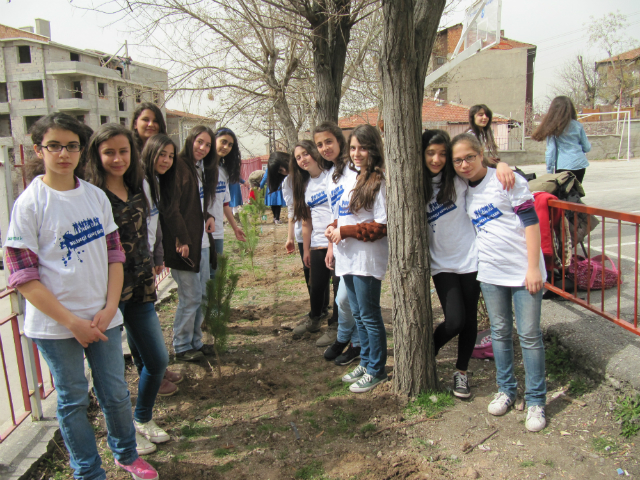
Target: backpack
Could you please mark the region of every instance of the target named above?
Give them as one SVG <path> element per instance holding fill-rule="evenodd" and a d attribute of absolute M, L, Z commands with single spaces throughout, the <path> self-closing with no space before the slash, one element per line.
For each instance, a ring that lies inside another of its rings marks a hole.
<path fill-rule="evenodd" d="M 483 359 L 493 359 L 494 357 L 492 346 L 491 333 L 490 329 L 489 329 L 478 332 L 473 352 L 471 356 L 472 358 Z"/>

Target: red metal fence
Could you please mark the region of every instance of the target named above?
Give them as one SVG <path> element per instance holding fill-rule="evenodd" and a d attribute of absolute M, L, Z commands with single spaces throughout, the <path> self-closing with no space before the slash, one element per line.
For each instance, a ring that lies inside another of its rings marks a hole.
<path fill-rule="evenodd" d="M 566 231 L 564 223 L 560 221 L 563 244 L 568 235 L 577 238 L 578 213 L 587 214 L 587 232 L 584 248 L 586 252 L 587 272 L 592 270 L 592 252 L 603 255 L 603 265 L 605 256 L 617 260 L 617 268 L 619 273 L 615 287 L 607 290 L 591 291 L 590 282 L 587 282 L 586 294 L 578 291 L 578 274 L 577 269 L 571 274 L 567 265 L 571 263 L 563 250 L 561 266 L 556 267 L 561 273 L 561 283 L 557 284 L 552 276 L 551 283 L 545 283 L 545 288 L 587 309 L 640 336 L 638 325 L 638 312 L 640 215 L 603 209 L 559 200 L 552 200 L 547 203 L 551 209 L 551 224 L 554 225 L 553 208 L 560 209 L 563 213 L 568 212 L 573 221 L 574 231 Z M 578 243 L 574 242 L 572 255 L 574 260 L 582 253 L 582 247 L 578 251 Z M 600 219 L 600 224 L 591 233 L 592 215 Z M 605 284 L 605 269 L 601 268 L 599 272 L 601 283 Z M 567 279 L 572 280 L 574 287 L 567 292 Z M 612 237 L 616 240 L 608 245 L 606 239 Z M 623 254 L 623 249 L 632 251 Z"/>

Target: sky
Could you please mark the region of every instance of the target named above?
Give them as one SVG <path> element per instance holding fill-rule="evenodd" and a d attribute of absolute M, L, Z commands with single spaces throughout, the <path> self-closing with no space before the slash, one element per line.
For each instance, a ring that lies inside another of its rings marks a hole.
<path fill-rule="evenodd" d="M 529 0 L 502 0 L 502 28 L 507 38 L 537 45 L 534 81 L 534 102 L 541 103 L 551 94 L 551 88 L 558 70 L 565 63 L 573 60 L 578 53 L 604 59 L 606 54 L 590 46 L 585 29 L 592 16 L 598 18 L 610 12 L 618 11 L 628 16 L 631 25 L 624 34 L 634 39 L 640 47 L 640 2 L 636 0 Z M 122 23 L 114 23 L 115 18 L 82 9 L 74 5 L 89 5 L 90 0 L 70 1 L 66 0 L 0 0 L 0 23 L 13 27 L 34 26 L 34 18 L 42 18 L 51 21 L 52 41 L 80 48 L 91 48 L 114 54 L 128 39 L 129 45 L 129 55 L 135 60 L 160 66 L 149 51 L 135 45 L 135 39 Z M 251 153 L 260 154 L 264 153 L 263 139 L 244 143 Z M 462 0 L 458 12 L 453 14 L 448 24 L 457 23 L 462 17 L 462 11 L 471 4 L 472 0 Z M 186 106 L 176 101 L 170 101 L 168 107 L 185 111 Z M 198 110 L 190 112 L 204 114 L 207 109 L 207 100 L 203 100 Z"/>

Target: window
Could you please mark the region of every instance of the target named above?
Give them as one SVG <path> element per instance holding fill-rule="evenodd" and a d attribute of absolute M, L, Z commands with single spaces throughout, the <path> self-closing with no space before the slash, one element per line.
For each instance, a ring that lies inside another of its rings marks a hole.
<path fill-rule="evenodd" d="M 73 81 L 74 98 L 82 99 L 83 98 L 81 81 Z"/>
<path fill-rule="evenodd" d="M 159 92 L 155 91 L 153 93 L 153 102 L 157 105 L 161 104 L 160 103 L 160 97 Z"/>
<path fill-rule="evenodd" d="M 10 115 L 0 115 L 0 137 L 11 137 L 12 135 L 11 123 L 10 119 Z"/>
<path fill-rule="evenodd" d="M 70 61 L 80 62 L 80 55 L 77 53 L 70 52 Z"/>
<path fill-rule="evenodd" d="M 27 81 L 21 82 L 23 99 L 25 100 L 40 99 L 44 99 L 44 95 L 43 82 L 40 80 L 33 81 Z"/>
<path fill-rule="evenodd" d="M 105 83 L 98 83 L 98 94 L 100 98 L 106 98 L 107 94 L 107 88 Z"/>
<path fill-rule="evenodd" d="M 85 123 L 85 115 L 77 115 L 76 118 L 80 123 Z"/>
<path fill-rule="evenodd" d="M 122 126 L 126 126 L 127 124 L 127 118 L 125 117 L 120 117 L 120 123 Z"/>
<path fill-rule="evenodd" d="M 18 46 L 18 55 L 19 63 L 23 64 L 26 63 L 31 63 L 31 59 L 30 46 Z"/>
<path fill-rule="evenodd" d="M 446 58 L 444 57 L 437 57 L 436 60 L 436 64 L 439 65 L 444 65 L 446 61 Z"/>
<path fill-rule="evenodd" d="M 102 125 L 108 123 L 109 123 L 109 121 L 108 116 L 100 116 L 100 124 Z"/>
<path fill-rule="evenodd" d="M 141 103 L 142 101 L 142 93 L 140 89 L 135 89 L 135 99 L 136 103 Z"/>
<path fill-rule="evenodd" d="M 0 83 L 0 103 L 7 103 L 8 101 L 8 95 L 7 84 L 5 83 Z"/>
<path fill-rule="evenodd" d="M 125 111 L 124 91 L 123 87 L 117 87 L 118 101 L 118 105 L 119 111 Z"/>
<path fill-rule="evenodd" d="M 28 132 L 31 128 L 42 116 L 25 116 L 24 119 L 25 119 L 25 123 L 26 131 Z"/>

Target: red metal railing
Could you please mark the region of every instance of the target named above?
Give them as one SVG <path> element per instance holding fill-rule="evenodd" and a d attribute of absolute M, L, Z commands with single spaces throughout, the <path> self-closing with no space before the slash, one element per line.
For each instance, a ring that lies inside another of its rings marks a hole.
<path fill-rule="evenodd" d="M 4 441 L 10 433 L 14 431 L 20 423 L 26 419 L 32 412 L 32 407 L 31 398 L 36 392 L 30 389 L 27 377 L 27 370 L 25 360 L 25 353 L 22 347 L 22 337 L 24 334 L 20 330 L 17 313 L 12 313 L 0 321 L 0 327 L 8 323 L 11 323 L 13 341 L 14 345 L 20 383 L 20 387 L 24 412 L 18 413 L 14 407 L 13 397 L 7 364 L 7 360 L 1 334 L 0 337 L 0 355 L 5 378 L 5 386 L 7 391 L 8 401 L 11 419 L 11 425 L 4 431 L 0 433 L 0 444 Z M 37 386 L 40 394 L 40 398 L 46 398 L 55 389 L 51 375 L 51 388 L 45 389 L 38 351 L 34 343 L 34 363 L 37 375 Z M 8 288 L 0 293 L 0 300 L 16 293 L 14 289 Z"/>
<path fill-rule="evenodd" d="M 166 278 L 167 278 L 170 272 L 170 268 L 164 267 L 161 272 L 161 273 L 155 276 L 155 284 L 157 290 L 158 288 L 160 283 Z"/>
<path fill-rule="evenodd" d="M 563 248 L 563 257 L 561 266 L 555 266 L 561 272 L 562 283 L 559 287 L 552 276 L 551 283 L 546 283 L 545 288 L 605 318 L 627 330 L 639 335 L 638 320 L 638 283 L 640 227 L 640 215 L 604 209 L 552 199 L 548 203 L 551 213 L 551 224 L 553 225 L 554 208 L 559 209 L 563 212 L 572 212 L 574 232 L 567 232 L 562 221 L 560 222 L 563 245 L 568 234 L 574 233 L 572 238 L 577 239 L 578 213 L 588 214 L 585 252 L 590 272 L 592 250 L 602 254 L 603 265 L 605 256 L 617 257 L 618 278 L 615 287 L 615 299 L 612 288 L 606 292 L 603 287 L 597 296 L 592 294 L 589 282 L 586 291 L 586 299 L 578 297 L 578 276 L 576 268 L 573 274 L 568 273 L 566 252 Z M 599 217 L 601 224 L 601 246 L 592 245 L 591 216 Z M 611 245 L 606 245 L 607 227 L 615 226 L 617 242 Z M 621 302 L 624 293 L 624 299 L 633 298 L 632 313 L 622 313 Z M 622 255 L 622 248 L 631 246 L 634 251 L 634 256 Z M 573 292 L 566 290 L 566 278 L 573 280 Z M 623 228 L 628 231 L 623 235 L 630 237 L 633 241 L 622 243 Z M 573 259 L 578 255 L 578 242 L 573 242 Z M 604 267 L 600 272 L 602 284 L 606 283 Z M 634 264 L 623 266 L 622 259 Z M 617 253 L 606 251 L 617 246 Z M 593 304 L 592 297 L 596 297 Z"/>

